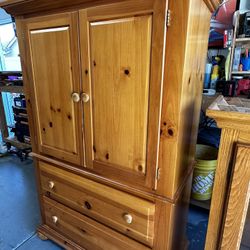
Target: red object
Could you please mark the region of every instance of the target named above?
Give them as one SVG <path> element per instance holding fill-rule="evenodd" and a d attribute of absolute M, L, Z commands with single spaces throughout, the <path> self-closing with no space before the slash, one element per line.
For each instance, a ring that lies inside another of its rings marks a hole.
<path fill-rule="evenodd" d="M 223 1 L 220 6 L 214 13 L 211 19 L 210 26 L 210 30 L 209 47 L 219 46 L 223 46 L 224 44 L 223 43 L 224 31 L 233 28 L 233 17 L 234 13 L 236 10 L 236 4 L 237 0 L 226 0 L 228 1 Z"/>
<path fill-rule="evenodd" d="M 238 81 L 237 94 L 237 96 L 241 94 L 245 94 L 247 95 L 249 93 L 250 89 L 250 80 L 248 79 L 242 79 Z"/>
<path fill-rule="evenodd" d="M 232 46 L 233 34 L 233 30 L 231 29 L 229 30 L 225 30 L 224 33 L 224 48 L 228 48 Z"/>
<path fill-rule="evenodd" d="M 228 32 L 226 29 L 224 32 L 224 48 L 228 47 L 227 46 L 228 38 Z"/>

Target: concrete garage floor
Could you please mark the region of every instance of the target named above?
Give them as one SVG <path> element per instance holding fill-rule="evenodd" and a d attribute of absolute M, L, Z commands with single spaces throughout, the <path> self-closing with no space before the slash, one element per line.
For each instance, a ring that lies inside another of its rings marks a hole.
<path fill-rule="evenodd" d="M 8 156 L 6 157 L 0 157 L 0 250 L 8 250 L 12 249 L 25 250 L 60 250 L 61 248 L 50 240 L 44 241 L 40 240 L 36 235 L 36 228 L 40 223 L 40 214 L 37 196 L 35 180 L 35 173 L 32 160 L 27 160 L 21 163 L 20 159 L 15 156 Z M 190 209 L 187 229 L 187 233 L 189 240 L 189 250 L 203 250 L 208 218 L 208 213 L 205 211 L 191 207 Z"/>
<path fill-rule="evenodd" d="M 36 235 L 36 228 L 40 221 L 40 215 L 35 182 L 35 174 L 33 164 L 31 160 L 27 160 L 22 162 L 16 156 L 0 157 L 0 250 L 7 250 L 15 249 L 22 250 L 57 250 L 61 248 L 49 240 L 45 241 L 40 240 Z"/>

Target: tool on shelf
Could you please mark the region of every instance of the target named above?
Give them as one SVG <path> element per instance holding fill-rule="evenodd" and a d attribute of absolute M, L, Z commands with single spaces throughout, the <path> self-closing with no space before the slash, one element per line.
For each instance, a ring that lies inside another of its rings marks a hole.
<path fill-rule="evenodd" d="M 23 88 L 22 73 L 20 72 L 0 72 L 0 128 L 3 138 L 3 142 L 5 142 L 9 152 L 17 154 L 20 158 L 22 160 L 26 159 L 31 151 L 30 135 L 29 130 L 28 121 L 28 117 L 26 109 L 26 104 L 24 92 Z M 14 94 L 13 103 L 14 124 L 7 124 L 5 113 L 4 105 L 2 96 L 2 92 L 8 92 Z M 13 132 L 14 136 L 11 135 L 11 132 Z M 12 147 L 15 147 L 14 151 Z"/>

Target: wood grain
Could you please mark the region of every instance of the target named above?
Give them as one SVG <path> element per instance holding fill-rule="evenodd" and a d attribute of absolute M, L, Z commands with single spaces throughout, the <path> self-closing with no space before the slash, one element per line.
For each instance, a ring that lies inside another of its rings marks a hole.
<path fill-rule="evenodd" d="M 74 165 L 65 162 L 59 161 L 50 157 L 37 154 L 33 152 L 32 151 L 31 156 L 38 160 L 43 161 L 54 166 L 57 166 L 65 170 L 95 181 L 114 188 L 120 190 L 130 193 L 130 194 L 135 195 L 148 200 L 150 201 L 159 200 L 163 200 L 172 204 L 176 202 L 178 200 L 174 200 L 167 198 L 168 197 L 158 195 L 149 191 L 150 190 L 143 189 L 139 189 L 128 184 L 123 183 L 115 181 L 105 177 L 103 177 L 95 173 L 89 172 L 91 171 L 86 171 Z"/>
<path fill-rule="evenodd" d="M 149 112 L 149 131 L 152 131 L 148 135 L 147 162 L 148 168 L 152 168 L 153 175 L 151 179 L 151 185 L 154 185 L 153 188 L 156 191 L 158 183 L 157 182 L 160 177 L 158 174 L 160 170 L 159 169 L 159 150 L 161 127 L 161 116 L 163 100 L 163 87 L 165 64 L 165 59 L 166 55 L 165 53 L 166 43 L 168 35 L 166 21 L 167 23 L 167 13 L 168 9 L 169 1 L 163 0 L 165 1 L 155 1 L 154 4 L 153 27 L 152 40 L 152 47 L 151 74 L 150 83 Z M 152 66 L 157 64 L 157 67 Z"/>
<path fill-rule="evenodd" d="M 100 175 L 121 181 L 129 182 L 133 185 L 141 186 L 154 189 L 157 161 L 159 133 L 159 120 L 161 97 L 163 53 L 165 35 L 166 1 L 147 1 L 146 6 L 142 0 L 113 4 L 106 7 L 97 7 L 80 11 L 80 28 L 82 52 L 81 57 L 83 65 L 82 70 L 85 81 L 83 88 L 90 96 L 90 103 L 84 104 L 85 117 L 84 122 L 86 147 L 86 167 L 91 168 Z M 85 72 L 89 72 L 91 77 L 87 76 Z M 86 55 L 90 57 L 88 62 Z M 103 84 L 108 87 L 103 88 Z M 151 66 L 158 65 L 158 67 Z"/>
<path fill-rule="evenodd" d="M 68 249 L 150 249 L 185 249 L 184 230 L 190 184 L 194 145 L 197 129 L 192 123 L 197 121 L 203 70 L 200 65 L 204 63 L 210 13 L 202 0 L 177 1 L 173 0 L 126 0 L 122 1 L 106 0 L 77 0 L 73 2 L 68 0 L 38 1 L 29 0 L 6 5 L 5 9 L 18 17 L 24 69 L 25 80 L 30 101 L 29 108 L 34 131 L 35 156 L 40 160 L 38 180 L 41 189 L 43 225 L 38 230 Z M 74 126 L 70 126 L 64 122 L 58 122 L 60 129 L 53 132 L 51 138 L 45 140 L 52 145 L 41 151 L 41 139 L 37 139 L 40 119 L 52 114 L 46 110 L 36 119 L 37 107 L 45 104 L 34 94 L 37 90 L 47 96 L 58 91 L 59 95 L 52 96 L 53 101 L 66 97 L 69 89 L 79 93 L 84 92 L 90 96 L 89 102 L 76 105 L 65 103 L 64 109 L 70 108 Z M 67 69 L 72 63 L 72 72 L 67 70 L 62 73 L 73 77 L 67 86 L 65 83 L 48 84 L 60 71 L 60 64 Z M 63 56 L 63 62 L 56 60 L 56 72 L 54 76 L 44 59 L 45 54 L 52 62 L 56 57 Z M 54 51 L 63 47 L 63 52 L 58 55 L 41 53 L 44 43 L 51 44 Z M 124 212 L 131 214 L 134 220 L 129 226 L 122 220 Z M 52 138 L 68 126 L 68 133 L 57 141 Z M 37 75 L 46 82 L 43 89 L 36 88 Z M 43 73 L 30 75 L 36 63 L 36 72 L 41 61 Z M 166 26 L 167 9 L 172 11 L 170 27 Z M 60 217 L 59 224 L 52 224 L 52 212 Z M 54 30 L 45 34 L 37 31 L 59 27 L 60 32 Z M 49 181 L 54 181 L 54 189 L 50 190 L 47 185 Z M 40 58 L 34 57 L 33 46 Z M 64 140 L 71 133 L 71 141 Z M 72 155 L 66 154 L 70 146 Z M 57 143 L 63 150 L 58 150 Z M 42 198 L 44 194 L 50 198 Z"/>
<path fill-rule="evenodd" d="M 54 201 L 44 197 L 44 203 L 46 219 L 46 224 L 57 231 L 69 238 L 75 242 L 79 245 L 87 249 L 111 249 L 109 250 L 132 249 L 136 250 L 139 249 L 143 250 L 149 248 L 118 233 L 92 220 L 87 217 L 82 215 Z M 53 223 L 52 216 L 57 216 L 58 220 L 56 223 Z"/>
<path fill-rule="evenodd" d="M 20 54 L 21 65 L 22 67 L 23 82 L 24 86 L 23 87 L 25 94 L 26 102 L 26 106 L 28 117 L 29 128 L 32 147 L 33 152 L 38 152 L 37 137 L 36 128 L 37 128 L 35 116 L 33 116 L 33 112 L 36 108 L 31 104 L 33 103 L 34 105 L 35 101 L 33 93 L 33 87 L 32 83 L 33 81 L 32 74 L 30 74 L 31 70 L 31 62 L 29 46 L 27 40 L 28 42 L 28 35 L 27 28 L 23 19 L 20 18 L 15 21 L 17 30 L 17 35 Z"/>
<path fill-rule="evenodd" d="M 65 171 L 48 164 L 41 162 L 39 165 L 41 177 L 41 184 L 44 194 L 49 193 L 49 197 L 54 199 L 62 203 L 103 223 L 137 240 L 152 247 L 154 234 L 154 221 L 155 205 L 150 202 L 128 194 L 103 185 L 98 183 Z M 133 218 L 132 224 L 127 224 L 124 218 L 124 214 L 130 214 Z M 54 184 L 53 188 L 48 187 L 50 182 Z"/>
<path fill-rule="evenodd" d="M 41 224 L 37 229 L 37 234 L 42 234 L 49 238 L 51 240 L 58 244 L 60 246 L 67 250 L 87 250 L 79 245 L 67 237 L 66 237 L 50 227 L 44 224 Z"/>
<path fill-rule="evenodd" d="M 186 250 L 187 248 L 186 229 L 187 215 L 189 207 L 189 203 L 192 181 L 192 170 L 187 177 L 180 191 L 180 194 L 177 201 L 173 204 L 169 204 L 168 202 L 156 201 L 155 224 L 155 234 L 158 237 L 155 237 L 153 249 L 157 250 L 160 249 L 174 249 L 172 250 L 179 249 Z M 161 223 L 164 221 L 168 221 L 168 223 Z"/>
<path fill-rule="evenodd" d="M 250 116 L 246 114 L 242 114 L 235 112 L 227 112 L 216 110 L 216 104 L 218 100 L 217 98 L 213 104 L 212 103 L 207 111 L 207 115 L 215 119 L 218 126 L 222 128 L 222 135 L 220 144 L 220 148 L 218 158 L 218 162 L 216 172 L 211 205 L 208 228 L 206 240 L 206 245 L 205 249 L 218 249 L 220 241 L 222 235 L 224 216 L 226 212 L 227 206 L 227 202 L 228 192 L 230 187 L 229 176 L 231 176 L 233 155 L 233 151 L 237 143 L 245 143 L 249 144 L 250 140 L 250 136 L 249 129 L 250 124 L 249 120 Z"/>
<path fill-rule="evenodd" d="M 66 15 L 61 15 L 46 17 L 38 20 L 34 19 L 27 20 L 27 26 L 29 31 L 30 51 L 32 62 L 32 68 L 36 109 L 35 116 L 38 124 L 37 131 L 38 136 L 39 150 L 43 153 L 57 157 L 71 162 L 80 164 L 81 160 L 81 133 L 80 104 L 72 102 L 71 95 L 74 92 L 80 93 L 79 69 L 79 61 L 77 55 L 77 34 L 75 33 L 77 28 L 76 22 L 76 16 L 64 14 Z"/>
<path fill-rule="evenodd" d="M 166 47 L 165 72 L 164 76 L 163 97 L 161 120 L 161 133 L 159 159 L 160 179 L 158 182 L 157 193 L 172 198 L 176 195 L 177 190 L 181 186 L 186 175 L 193 166 L 198 126 L 199 115 L 201 104 L 202 89 L 206 55 L 208 40 L 208 34 L 210 14 L 203 1 L 195 0 L 189 1 L 170 1 L 169 6 L 170 12 L 174 15 L 167 33 Z M 178 53 L 173 53 L 173 51 L 178 51 Z"/>
<path fill-rule="evenodd" d="M 119 18 L 122 16 L 124 17 L 128 17 L 140 15 L 148 15 L 153 13 L 154 11 L 154 5 L 155 1 L 153 0 L 135 0 L 137 1 L 131 0 L 127 0 L 125 1 L 114 1 L 114 3 L 102 6 L 101 7 L 97 6 L 91 7 L 87 9 L 87 17 L 89 21 L 102 20 L 110 20 L 114 19 Z M 161 1 L 159 2 L 163 2 L 165 1 Z"/>
<path fill-rule="evenodd" d="M 80 67 L 81 72 L 82 86 L 82 92 L 88 94 L 90 98 L 89 102 L 85 103 L 82 108 L 84 114 L 83 125 L 84 149 L 84 161 L 83 163 L 84 167 L 93 168 L 94 151 L 93 148 L 93 134 L 92 127 L 93 129 L 92 108 L 92 104 L 91 106 L 92 101 L 91 80 L 91 76 L 90 71 L 91 69 L 90 62 L 89 35 L 89 24 L 87 18 L 87 10 L 79 10 L 79 21 L 81 24 L 79 30 L 79 37 L 80 39 L 79 44 L 81 48 L 80 53 L 81 69 Z"/>
<path fill-rule="evenodd" d="M 31 73 L 30 75 L 31 69 L 31 63 L 30 52 L 29 48 L 27 27 L 24 20 L 20 18 L 15 21 L 17 30 L 18 43 L 19 47 L 22 70 L 23 80 L 24 86 L 23 86 L 25 94 L 27 107 L 26 108 L 27 110 L 29 127 L 31 139 L 32 149 L 33 152 L 38 152 L 37 138 L 36 131 L 36 120 L 34 116 L 33 117 L 33 112 L 36 108 L 31 104 L 35 102 L 33 91 L 33 84 L 32 86 L 33 78 Z M 35 174 L 37 186 L 38 196 L 42 221 L 45 219 L 44 212 L 42 204 L 42 199 L 40 181 L 40 175 L 38 169 L 38 160 L 34 157 L 33 161 L 35 169 Z"/>
<path fill-rule="evenodd" d="M 149 75 L 152 19 L 150 15 L 141 17 L 135 17 L 90 23 L 90 44 L 92 68 L 92 100 L 93 112 L 94 156 L 94 160 L 111 164 L 117 165 L 123 168 L 128 168 L 136 172 L 146 173 L 146 149 L 147 127 L 149 84 Z"/>
<path fill-rule="evenodd" d="M 232 153 L 237 142 L 238 143 L 249 143 L 250 139 L 249 128 L 250 125 L 249 120 L 249 115 L 232 112 L 227 112 L 215 110 L 215 108 L 217 101 L 217 100 L 211 105 L 207 111 L 207 115 L 215 119 L 218 126 L 222 128 L 222 136 L 221 140 L 216 173 L 211 205 L 207 236 L 206 239 L 206 249 L 217 249 L 221 235 L 223 216 L 225 212 L 226 206 L 226 199 L 228 194 L 229 182 L 228 177 L 231 173 L 232 161 L 233 154 Z"/>
<path fill-rule="evenodd" d="M 211 202 L 209 220 L 207 233 L 206 238 L 206 242 L 205 249 L 208 250 L 217 249 L 218 239 L 220 236 L 221 225 L 223 217 L 224 209 L 224 204 L 227 193 L 228 181 L 227 175 L 230 170 L 230 165 L 231 163 L 233 150 L 238 137 L 239 132 L 237 130 L 229 129 L 223 129 L 222 131 L 219 151 L 215 177 Z"/>
<path fill-rule="evenodd" d="M 91 0 L 93 1 L 85 0 L 80 0 L 74 1 L 73 5 L 72 2 L 68 0 L 56 0 L 52 2 L 47 0 L 41 0 L 38 2 L 34 0 L 29 2 L 28 9 L 26 2 L 23 0 L 1 0 L 0 3 L 0 7 L 4 8 L 6 11 L 15 16 L 26 15 L 30 15 L 34 13 L 40 14 L 40 12 L 45 13 L 49 11 L 54 11 L 54 12 L 59 9 L 62 11 L 68 8 L 73 9 L 73 10 L 79 8 L 88 8 L 97 5 L 107 4 L 110 3 L 116 2 L 119 0 Z M 221 2 L 220 0 L 203 0 L 207 7 L 211 12 L 214 12 L 217 8 Z"/>
<path fill-rule="evenodd" d="M 232 128 L 242 131 L 247 132 L 245 133 L 249 132 L 250 121 L 249 118 L 249 114 L 244 114 L 235 112 L 231 112 L 212 110 L 211 107 L 210 106 L 206 113 L 207 115 L 208 116 L 215 119 L 219 127 L 224 127 L 229 129 Z"/>
<path fill-rule="evenodd" d="M 226 211 L 225 222 L 222 233 L 222 239 L 220 249 L 224 250 L 235 250 L 240 249 L 241 241 L 246 218 L 247 212 L 249 208 L 250 190 L 250 146 L 238 145 L 236 153 L 235 164 L 232 175 L 232 181 L 229 194 L 228 203 Z"/>
<path fill-rule="evenodd" d="M 219 6 L 219 4 L 223 1 L 219 0 L 204 0 L 204 2 L 207 6 L 209 10 L 213 13 Z"/>
<path fill-rule="evenodd" d="M 16 17 L 22 17 L 20 16 L 27 18 L 27 17 L 43 15 L 54 13 L 69 11 L 73 11 L 78 10 L 81 8 L 87 8 L 100 5 L 111 4 L 111 3 L 124 1 L 126 0 L 74 0 L 73 4 L 72 1 L 66 0 L 56 0 L 52 2 L 47 0 L 39 0 L 39 2 L 35 0 L 31 0 L 27 1 L 25 0 L 21 1 L 9 0 L 11 1 L 7 1 L 0 3 L 0 7 L 3 7 L 6 11 L 8 13 Z"/>

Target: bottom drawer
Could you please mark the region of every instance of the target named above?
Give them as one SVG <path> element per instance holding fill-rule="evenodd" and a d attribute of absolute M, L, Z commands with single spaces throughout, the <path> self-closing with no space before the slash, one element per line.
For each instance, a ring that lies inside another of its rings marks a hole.
<path fill-rule="evenodd" d="M 130 249 L 139 250 L 145 250 L 149 248 L 119 233 L 89 218 L 50 199 L 46 197 L 43 197 L 43 202 L 45 214 L 45 222 L 47 225 L 71 240 L 78 244 L 82 247 L 88 250 L 102 250 L 122 250 L 122 249 L 126 250 Z"/>

